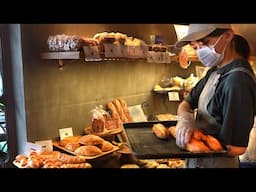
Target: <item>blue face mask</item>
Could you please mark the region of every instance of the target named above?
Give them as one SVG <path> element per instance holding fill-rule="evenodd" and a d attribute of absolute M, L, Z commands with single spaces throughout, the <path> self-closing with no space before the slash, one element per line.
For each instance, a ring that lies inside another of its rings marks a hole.
<path fill-rule="evenodd" d="M 225 48 L 224 49 L 222 52 L 223 53 L 218 53 L 215 51 L 215 47 L 217 43 L 218 43 L 222 36 L 222 34 L 218 39 L 214 45 L 204 46 L 196 50 L 198 57 L 202 64 L 206 66 L 207 67 L 211 67 L 215 66 L 221 62 L 223 60 L 224 56 L 224 52 Z"/>

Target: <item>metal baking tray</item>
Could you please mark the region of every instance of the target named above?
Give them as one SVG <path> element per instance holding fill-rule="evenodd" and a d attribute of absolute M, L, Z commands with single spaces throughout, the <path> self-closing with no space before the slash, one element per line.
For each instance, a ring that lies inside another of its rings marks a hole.
<path fill-rule="evenodd" d="M 155 136 L 152 130 L 153 125 L 157 123 L 161 123 L 167 127 L 174 126 L 176 125 L 177 121 L 151 121 L 147 122 L 129 123 L 124 124 L 124 128 L 127 136 L 130 147 L 134 156 L 139 159 L 149 159 L 172 158 L 187 158 L 204 157 L 208 157 L 223 156 L 227 152 L 227 148 L 223 144 L 224 150 L 216 152 L 215 151 L 195 153 L 184 150 L 179 148 L 176 144 L 175 138 L 171 137 L 171 136 L 166 139 L 160 139 Z"/>

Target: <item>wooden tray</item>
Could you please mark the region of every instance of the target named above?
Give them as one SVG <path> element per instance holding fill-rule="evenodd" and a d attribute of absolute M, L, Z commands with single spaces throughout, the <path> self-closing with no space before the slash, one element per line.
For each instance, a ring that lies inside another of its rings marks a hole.
<path fill-rule="evenodd" d="M 103 152 L 101 154 L 93 156 L 83 156 L 84 157 L 89 160 L 91 159 L 95 159 L 101 157 L 112 153 L 118 150 L 120 148 L 117 146 L 113 145 L 114 147 L 113 149 L 109 151 Z M 72 151 L 68 150 L 61 146 L 60 146 L 58 141 L 54 141 L 53 144 L 53 146 L 57 148 L 58 149 L 60 149 L 70 154 L 78 156 L 82 156 L 83 155 L 80 155 Z"/>
<path fill-rule="evenodd" d="M 121 133 L 123 130 L 123 128 L 118 128 L 110 130 L 106 130 L 102 132 L 96 133 L 91 131 L 91 127 L 90 126 L 84 129 L 85 134 L 92 134 L 103 137 L 106 136 L 115 135 Z"/>

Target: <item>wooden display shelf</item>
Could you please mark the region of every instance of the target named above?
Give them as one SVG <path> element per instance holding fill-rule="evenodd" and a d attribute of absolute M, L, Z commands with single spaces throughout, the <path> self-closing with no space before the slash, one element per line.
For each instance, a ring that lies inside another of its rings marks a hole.
<path fill-rule="evenodd" d="M 41 53 L 40 57 L 42 58 L 40 59 L 53 59 L 58 60 L 59 68 L 61 71 L 63 68 L 64 64 L 63 60 L 66 59 L 83 59 L 82 53 L 79 51 L 67 51 L 65 52 L 45 52 Z"/>
<path fill-rule="evenodd" d="M 81 52 L 79 51 L 69 51 L 65 52 L 47 52 L 41 53 L 41 58 L 44 59 L 79 59 L 83 58 L 81 56 Z"/>

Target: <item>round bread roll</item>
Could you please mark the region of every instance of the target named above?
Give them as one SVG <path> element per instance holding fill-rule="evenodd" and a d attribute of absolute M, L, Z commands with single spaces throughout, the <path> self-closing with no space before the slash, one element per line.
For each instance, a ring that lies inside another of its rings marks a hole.
<path fill-rule="evenodd" d="M 98 155 L 102 153 L 101 149 L 98 148 L 98 147 L 91 145 L 85 145 L 87 146 L 82 146 L 76 149 L 75 152 L 76 153 L 80 155 L 87 156 L 94 156 Z"/>

